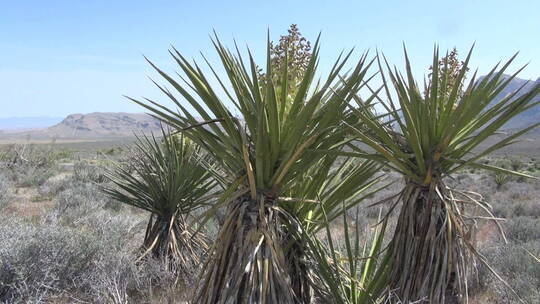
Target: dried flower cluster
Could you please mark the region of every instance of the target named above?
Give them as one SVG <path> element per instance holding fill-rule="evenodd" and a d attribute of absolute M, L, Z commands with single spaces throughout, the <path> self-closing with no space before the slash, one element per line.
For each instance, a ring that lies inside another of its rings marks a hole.
<path fill-rule="evenodd" d="M 285 63 L 288 63 L 289 80 L 299 79 L 304 73 L 310 61 L 312 53 L 311 44 L 300 32 L 296 24 L 292 24 L 288 31 L 288 35 L 282 36 L 281 37 L 278 44 L 276 45 L 271 44 L 271 49 L 273 70 L 277 72 L 282 70 Z"/>
<path fill-rule="evenodd" d="M 445 88 L 439 88 L 439 96 L 441 97 L 446 96 L 447 98 L 450 94 L 455 84 L 464 65 L 464 61 L 460 61 L 458 55 L 458 50 L 454 47 L 451 52 L 444 57 L 439 60 L 438 65 L 438 76 L 440 83 L 444 83 L 443 80 L 447 76 Z M 431 78 L 433 71 L 433 66 L 430 66 L 429 70 L 430 70 L 429 78 Z M 459 92 L 458 91 L 459 96 L 463 96 L 463 88 L 461 88 Z M 465 76 L 461 80 L 460 87 L 466 78 Z M 429 89 L 426 89 L 426 96 L 428 95 Z M 469 72 L 469 68 L 467 67 L 465 72 Z M 431 82 L 428 87 L 429 88 L 431 87 Z"/>
<path fill-rule="evenodd" d="M 281 36 L 278 43 L 270 42 L 271 67 L 272 71 L 272 78 L 276 84 L 276 78 L 282 77 L 285 65 L 287 63 L 287 70 L 289 86 L 289 90 L 294 88 L 305 73 L 311 59 L 312 53 L 312 49 L 310 41 L 303 37 L 296 24 L 292 24 L 288 30 L 288 34 Z M 259 77 L 260 81 L 263 86 L 268 81 L 267 76 L 261 69 L 259 72 Z"/>

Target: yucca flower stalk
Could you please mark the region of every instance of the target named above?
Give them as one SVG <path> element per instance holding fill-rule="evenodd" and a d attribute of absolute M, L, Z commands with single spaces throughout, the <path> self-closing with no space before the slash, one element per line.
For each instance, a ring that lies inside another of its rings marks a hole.
<path fill-rule="evenodd" d="M 183 71 L 182 84 L 152 64 L 161 76 L 174 88 L 174 92 L 182 97 L 182 101 L 165 87 L 157 85 L 178 106 L 178 111 L 167 108 L 152 100 L 139 101 L 132 99 L 203 147 L 213 156 L 223 175 L 219 179 L 227 187 L 215 208 L 226 206 L 227 214 L 204 270 L 195 303 L 308 303 L 311 296 L 293 288 L 291 268 L 286 257 L 291 228 L 296 217 L 283 209 L 283 204 L 300 204 L 304 198 L 286 197 L 291 187 L 326 154 L 317 152 L 332 150 L 342 145 L 349 130 L 341 126 L 348 103 L 363 85 L 362 81 L 370 64 L 364 55 L 345 78 L 338 77 L 351 53 L 338 58 L 327 78 L 314 84 L 319 52 L 319 42 L 314 43 L 313 52 L 305 72 L 297 82 L 289 84 L 288 64 L 283 64 L 283 71 L 275 71 L 281 76 L 259 85 L 257 66 L 249 52 L 247 64 L 238 50 L 234 55 L 216 37 L 213 41 L 229 83 L 225 83 L 213 66 L 208 66 L 224 91 L 223 96 L 212 86 L 202 69 L 195 63 L 190 62 L 174 48 L 170 53 Z M 266 75 L 273 75 L 268 42 Z M 228 107 L 222 97 L 227 98 L 232 107 Z M 188 105 L 193 108 L 194 112 L 188 111 Z M 287 90 L 291 85 L 293 94 Z"/>
<path fill-rule="evenodd" d="M 103 189 L 106 194 L 122 203 L 148 211 L 150 215 L 142 247 L 143 252 L 140 259 L 150 256 L 166 261 L 171 270 L 186 278 L 202 261 L 201 256 L 208 248 L 207 240 L 202 233 L 195 233 L 197 229 L 190 221 L 193 212 L 198 209 L 209 204 L 210 196 L 216 185 L 208 169 L 207 158 L 201 153 L 201 148 L 192 141 L 181 136 L 172 135 L 163 131 L 161 138 L 144 136 L 138 137 L 135 146 L 137 156 L 133 157 L 128 165 L 118 164 L 106 174 L 114 186 Z"/>
<path fill-rule="evenodd" d="M 361 130 L 355 127 L 356 137 L 369 146 L 372 152 L 361 151 L 358 147 L 350 146 L 364 157 L 380 160 L 404 176 L 405 186 L 396 202 L 402 204 L 396 228 L 386 256 L 386 267 L 381 267 L 377 275 L 379 282 L 387 281 L 389 290 L 394 291 L 404 303 L 425 299 L 430 303 L 443 303 L 450 297 L 460 296 L 464 302 L 467 298 L 467 278 L 473 257 L 486 264 L 485 258 L 476 251 L 473 240 L 475 216 L 467 213 L 468 205 L 483 210 L 488 218 L 494 218 L 488 204 L 470 194 L 451 189 L 445 184 L 445 179 L 466 166 L 523 176 L 524 174 L 484 164 L 478 160 L 499 149 L 515 142 L 518 137 L 540 124 L 536 124 L 512 134 L 494 143 L 486 141 L 512 118 L 538 104 L 534 99 L 540 92 L 540 85 L 523 94 L 518 90 L 496 102 L 496 98 L 522 69 L 508 77 L 504 75 L 515 56 L 503 65 L 497 65 L 482 80 L 477 80 L 476 72 L 466 85 L 463 81 L 471 55 L 471 49 L 450 91 L 445 93 L 450 72 L 447 64 L 441 69 L 432 69 L 426 90 L 421 90 L 415 81 L 408 57 L 405 51 L 406 71 L 404 76 L 386 63 L 386 74 L 380 59 L 378 60 L 387 101 L 381 103 L 390 115 L 395 127 L 391 128 L 387 123 L 365 114 L 364 105 L 359 103 L 356 113 L 367 129 Z M 433 67 L 438 66 L 439 56 L 436 48 L 433 58 Z M 391 87 L 395 90 L 395 96 L 391 92 Z"/>

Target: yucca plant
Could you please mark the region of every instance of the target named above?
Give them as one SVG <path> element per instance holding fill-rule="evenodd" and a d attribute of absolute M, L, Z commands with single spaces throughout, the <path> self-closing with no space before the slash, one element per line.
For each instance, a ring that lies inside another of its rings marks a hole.
<path fill-rule="evenodd" d="M 293 189 L 296 193 L 316 198 L 317 205 L 313 205 L 309 200 L 290 206 L 294 210 L 287 210 L 291 214 L 296 214 L 302 225 L 294 245 L 307 244 L 307 249 L 301 246 L 305 252 L 303 258 L 313 265 L 311 271 L 314 272 L 315 292 L 324 303 L 374 303 L 380 299 L 380 294 L 376 294 L 367 288 L 373 277 L 374 272 L 378 264 L 386 223 L 386 219 L 373 224 L 375 230 L 363 237 L 360 231 L 362 229 L 359 216 L 359 209 L 363 200 L 373 195 L 387 186 L 383 181 L 383 176 L 380 170 L 381 166 L 372 161 L 361 161 L 354 158 L 350 159 L 336 158 L 333 153 L 325 157 L 321 163 L 306 172 L 306 178 L 300 181 L 298 185 L 301 189 Z M 338 244 L 342 239 L 336 239 L 331 232 L 331 225 L 341 222 L 343 229 L 343 244 Z M 356 216 L 353 221 L 349 220 L 349 211 L 356 207 Z M 294 267 L 296 273 L 303 273 L 297 262 Z M 320 235 L 326 235 L 325 241 L 320 239 Z M 318 175 L 325 175 L 327 178 L 318 178 Z M 354 228 L 350 228 L 351 222 Z M 316 194 L 311 193 L 315 190 Z"/>
<path fill-rule="evenodd" d="M 358 210 L 352 223 L 354 228 L 350 228 L 350 221 L 346 214 L 342 214 L 343 234 L 343 244 L 337 244 L 340 240 L 333 235 L 330 228 L 330 221 L 325 220 L 323 226 L 326 233 L 326 240 L 321 240 L 310 233 L 305 235 L 310 247 L 309 255 L 316 263 L 316 270 L 322 282 L 322 297 L 325 303 L 348 304 L 366 304 L 381 303 L 385 300 L 381 293 L 384 289 L 370 287 L 383 253 L 383 242 L 386 229 L 387 221 L 383 219 L 379 225 L 374 225 L 368 229 L 366 235 L 362 236 L 360 220 Z"/>
<path fill-rule="evenodd" d="M 107 173 L 108 179 L 115 185 L 103 189 L 106 194 L 122 203 L 148 211 L 150 215 L 143 243 L 141 259 L 147 256 L 165 260 L 171 269 L 181 275 L 189 275 L 202 261 L 201 256 L 209 248 L 205 237 L 202 233 L 195 233 L 198 228 L 189 222 L 194 211 L 209 204 L 210 194 L 215 191 L 216 183 L 212 178 L 207 163 L 208 159 L 201 152 L 201 148 L 192 141 L 181 136 L 176 136 L 164 131 L 161 138 L 144 136 L 138 137 L 135 144 L 136 156 L 131 159 L 128 167 L 120 163 Z"/>
<path fill-rule="evenodd" d="M 533 100 L 540 92 L 540 85 L 525 93 L 518 90 L 496 102 L 497 97 L 522 69 L 508 77 L 504 75 L 515 56 L 503 65 L 494 67 L 486 77 L 478 80 L 475 73 L 467 85 L 463 81 L 472 52 L 472 48 L 450 90 L 445 91 L 451 74 L 447 63 L 440 69 L 433 69 L 426 89 L 422 90 L 417 86 L 406 51 L 406 71 L 405 76 L 385 63 L 387 72 L 383 68 L 382 60 L 378 59 L 387 101 L 382 102 L 391 118 L 394 128 L 387 124 L 388 120 L 381 121 L 365 114 L 364 104 L 359 103 L 356 113 L 367 129 L 352 127 L 356 132 L 356 136 L 373 150 L 366 152 L 355 146 L 350 145 L 364 157 L 380 160 L 403 175 L 406 184 L 399 197 L 401 208 L 396 228 L 385 259 L 387 267 L 381 267 L 378 272 L 379 281 L 387 281 L 389 290 L 395 291 L 402 301 L 406 302 L 424 299 L 431 303 L 442 303 L 456 291 L 463 298 L 467 297 L 467 276 L 472 257 L 487 262 L 476 250 L 472 241 L 474 218 L 466 213 L 467 205 L 475 206 L 492 216 L 488 205 L 464 193 L 460 194 L 446 185 L 444 178 L 467 166 L 524 176 L 524 174 L 484 164 L 478 161 L 496 150 L 514 143 L 518 137 L 540 124 L 535 124 L 493 143 L 485 141 L 515 116 L 537 105 Z M 438 66 L 439 56 L 436 48 L 433 58 L 433 67 Z M 392 86 L 396 94 L 390 93 Z"/>
<path fill-rule="evenodd" d="M 502 186 L 509 182 L 510 178 L 510 177 L 508 174 L 500 172 L 495 172 L 493 175 L 494 180 L 496 184 L 496 189 L 499 190 L 503 187 Z"/>
<path fill-rule="evenodd" d="M 333 222 L 346 214 L 352 208 L 356 206 L 366 198 L 381 190 L 385 185 L 374 187 L 381 180 L 381 176 L 377 174 L 381 166 L 371 161 L 360 161 L 356 159 L 338 159 L 334 156 L 328 155 L 317 164 L 306 172 L 302 177 L 297 179 L 295 185 L 290 188 L 287 196 L 301 198 L 296 202 L 280 204 L 289 216 L 295 217 L 292 221 L 286 221 L 290 226 L 287 230 L 287 235 L 289 239 L 286 256 L 292 275 L 293 288 L 297 294 L 310 294 L 313 284 L 317 285 L 320 281 L 324 279 L 313 265 L 321 264 L 309 252 L 313 247 L 309 245 L 310 239 L 316 240 L 316 236 L 323 230 L 328 228 L 329 223 Z"/>
<path fill-rule="evenodd" d="M 293 274 L 286 257 L 292 226 L 291 221 L 297 218 L 292 214 L 288 214 L 283 204 L 300 204 L 305 198 L 285 196 L 304 174 L 325 156 L 324 152 L 340 146 L 349 130 L 341 126 L 348 103 L 361 88 L 370 63 L 364 55 L 346 77 L 340 78 L 340 73 L 351 54 L 338 58 L 327 78 L 314 84 L 319 52 L 319 41 L 314 44 L 313 53 L 303 75 L 294 83 L 289 83 L 288 64 L 283 64 L 283 70 L 273 72 L 268 48 L 266 75 L 281 74 L 260 86 L 257 67 L 249 52 L 247 64 L 238 50 L 234 56 L 216 37 L 213 41 L 228 80 L 227 84 L 212 65 L 207 65 L 221 86 L 222 94 L 214 88 L 201 68 L 195 63 L 191 63 L 175 49 L 169 51 L 182 70 L 184 83 L 179 82 L 152 64 L 157 71 L 184 100 L 179 100 L 177 96 L 163 86 L 157 85 L 178 106 L 178 111 L 167 108 L 152 100 L 139 101 L 132 99 L 206 149 L 219 166 L 223 176 L 218 178 L 227 186 L 216 207 L 227 206 L 227 215 L 204 269 L 196 303 L 308 303 L 310 295 L 294 288 L 291 280 Z M 228 107 L 222 97 L 227 98 L 232 107 Z"/>

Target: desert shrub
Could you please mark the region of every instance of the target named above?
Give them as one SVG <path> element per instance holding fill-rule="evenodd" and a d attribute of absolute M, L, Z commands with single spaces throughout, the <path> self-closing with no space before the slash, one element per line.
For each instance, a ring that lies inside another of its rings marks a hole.
<path fill-rule="evenodd" d="M 515 217 L 509 219 L 505 225 L 505 232 L 508 238 L 513 241 L 520 242 L 536 241 L 536 240 L 540 241 L 540 220 L 536 219 L 526 216 L 521 216 Z"/>
<path fill-rule="evenodd" d="M 26 144 L 20 145 L 16 144 L 11 146 L 7 148 L 1 156 L 0 162 L 1 160 L 4 165 L 11 167 L 16 166 L 29 166 L 42 168 L 45 167 L 51 167 L 55 164 L 56 158 L 54 153 L 50 146 L 39 146 L 31 144 Z"/>
<path fill-rule="evenodd" d="M 510 163 L 510 168 L 515 171 L 517 171 L 521 170 L 524 166 L 525 165 L 524 160 L 518 157 L 513 157 L 509 159 Z"/>
<path fill-rule="evenodd" d="M 540 204 L 537 202 L 531 201 L 533 202 L 518 202 L 514 204 L 513 211 L 513 215 L 516 216 L 528 216 L 536 219 L 540 219 Z"/>
<path fill-rule="evenodd" d="M 103 183 L 106 180 L 105 177 L 98 166 L 91 164 L 86 160 L 75 162 L 73 174 L 73 178 L 78 181 L 85 182 Z"/>
<path fill-rule="evenodd" d="M 532 201 L 515 201 L 517 202 L 509 201 L 504 202 L 496 201 L 493 205 L 493 213 L 498 217 L 507 218 L 526 216 L 537 219 L 540 218 L 540 206 L 538 202 Z"/>
<path fill-rule="evenodd" d="M 117 212 L 124 208 L 121 204 L 116 201 L 109 199 L 101 194 L 98 184 L 85 178 L 77 178 L 72 175 L 59 175 L 51 178 L 38 188 L 38 192 L 39 196 L 53 199 L 57 202 L 56 211 L 69 206 L 69 208 L 77 208 L 77 204 L 90 204 L 90 206 L 82 207 L 81 211 L 86 212 L 88 208 L 93 209 L 100 208 L 112 210 Z M 59 204 L 65 207 L 60 208 Z"/>
<path fill-rule="evenodd" d="M 531 242 L 525 243 L 521 246 L 517 246 L 514 244 L 493 244 L 486 248 L 482 248 L 482 252 L 498 274 L 503 278 L 526 303 L 540 303 L 540 268 L 525 249 L 536 255 L 540 254 L 540 241 L 536 240 Z M 485 265 L 479 265 L 478 272 L 478 276 L 479 280 L 474 282 L 473 287 L 473 293 L 486 293 L 492 295 L 491 303 L 522 303 L 506 286 L 491 274 Z"/>
<path fill-rule="evenodd" d="M 62 149 L 60 150 L 56 150 L 54 153 L 54 159 L 56 160 L 60 160 L 71 159 L 74 157 L 74 153 L 72 150 Z"/>
<path fill-rule="evenodd" d="M 83 273 L 91 271 L 92 267 L 91 262 L 98 251 L 100 242 L 91 233 L 84 233 L 67 228 L 55 227 L 34 227 L 29 225 L 22 224 L 14 226 L 2 227 L 0 238 L 0 254 L 3 264 L 0 274 L 0 278 L 2 289 L 0 293 L 0 301 L 34 302 L 39 299 L 43 300 L 49 294 L 60 294 L 78 289 L 85 289 L 81 277 Z"/>
<path fill-rule="evenodd" d="M 91 288 L 90 290 L 92 299 L 99 303 L 127 303 L 131 302 L 150 303 L 157 293 L 169 293 L 175 289 L 175 277 L 172 272 L 166 270 L 164 263 L 156 259 L 148 259 L 144 263 L 137 265 L 133 261 L 134 257 L 129 254 L 120 254 L 96 260 L 95 269 L 88 278 Z"/>
<path fill-rule="evenodd" d="M 536 160 L 533 160 L 533 166 L 536 170 L 540 170 L 540 161 Z"/>
<path fill-rule="evenodd" d="M 494 161 L 494 165 L 505 169 L 511 169 L 511 162 L 509 158 L 507 157 L 503 158 L 495 159 Z"/>
<path fill-rule="evenodd" d="M 139 249 L 139 243 L 145 228 L 145 217 L 129 213 L 123 214 L 111 213 L 110 211 L 102 209 L 89 214 L 78 221 L 78 228 L 91 231 L 105 244 L 109 244 L 113 248 L 119 248 L 126 245 L 128 243 L 130 244 L 129 248 Z"/>
<path fill-rule="evenodd" d="M 493 211 L 492 211 L 495 217 L 502 218 L 507 218 L 513 214 L 514 210 L 514 206 L 513 206 L 510 204 L 503 204 L 495 203 L 497 204 L 493 204 Z"/>
<path fill-rule="evenodd" d="M 56 158 L 52 148 L 32 145 L 13 145 L 4 152 L 1 157 L 0 162 L 2 168 L 8 178 L 15 183 L 16 186 L 25 187 L 42 185 L 46 180 L 54 174 L 55 170 Z"/>
<path fill-rule="evenodd" d="M 122 215 L 103 210 L 89 212 L 80 219 L 77 226 L 58 225 L 63 221 L 32 224 L 21 221 L 21 219 L 4 217 L 0 219 L 0 283 L 0 302 L 28 303 L 49 302 L 56 299 L 60 302 L 123 303 L 139 302 L 148 303 L 155 293 L 169 292 L 175 289 L 173 275 L 165 270 L 165 266 L 161 262 L 150 259 L 141 264 L 135 262 L 144 226 L 143 218 L 137 217 L 132 214 Z"/>
<path fill-rule="evenodd" d="M 11 194 L 10 187 L 11 185 L 8 179 L 2 174 L 0 174 L 0 211 L 8 204 L 11 198 Z"/>
<path fill-rule="evenodd" d="M 113 210 L 118 203 L 111 200 L 99 191 L 99 188 L 97 184 L 86 182 L 82 182 L 75 180 L 65 182 L 70 187 L 58 193 L 54 200 L 54 206 L 47 216 L 49 221 L 56 222 L 66 225 L 70 225 L 75 226 L 86 220 L 90 215 L 106 210 Z"/>
<path fill-rule="evenodd" d="M 12 175 L 12 179 L 18 187 L 31 187 L 40 186 L 49 178 L 54 175 L 54 170 L 51 168 L 44 168 L 28 166 L 22 166 L 20 167 L 12 168 L 11 175 Z"/>
<path fill-rule="evenodd" d="M 45 181 L 38 189 L 38 193 L 42 196 L 52 198 L 57 196 L 61 192 L 73 187 L 74 184 L 72 176 L 59 175 L 61 176 L 55 176 Z"/>
<path fill-rule="evenodd" d="M 64 224 L 68 225 L 75 224 L 89 214 L 95 212 L 103 207 L 103 200 L 96 187 L 91 184 L 79 183 L 73 187 L 65 190 L 59 193 L 55 200 L 55 203 L 50 215 L 61 221 Z"/>
<path fill-rule="evenodd" d="M 113 147 L 105 149 L 99 150 L 98 153 L 101 153 L 108 156 L 113 156 L 121 154 L 124 150 L 124 148 L 119 146 L 120 147 Z"/>
<path fill-rule="evenodd" d="M 30 198 L 30 201 L 33 202 L 37 203 L 40 202 L 48 201 L 49 199 L 49 197 L 40 195 L 40 194 L 36 195 L 35 195 Z"/>
<path fill-rule="evenodd" d="M 498 217 L 510 218 L 517 216 L 528 216 L 537 218 L 540 217 L 540 206 L 538 203 L 537 198 L 540 193 L 539 190 L 540 188 L 536 181 L 528 181 L 527 183 L 509 182 L 502 187 L 501 191 L 493 192 L 489 201 L 492 205 L 494 209 L 494 214 Z"/>

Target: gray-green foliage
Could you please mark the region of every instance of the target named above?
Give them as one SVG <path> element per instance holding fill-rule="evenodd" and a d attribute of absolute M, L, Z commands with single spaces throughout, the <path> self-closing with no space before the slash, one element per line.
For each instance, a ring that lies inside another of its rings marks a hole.
<path fill-rule="evenodd" d="M 495 269 L 511 286 L 516 292 L 520 298 L 528 303 L 536 303 L 540 302 L 540 268 L 538 263 L 536 263 L 526 250 L 538 256 L 540 255 L 540 243 L 539 239 L 525 243 L 493 244 L 482 248 L 482 252 L 491 263 Z M 490 300 L 494 303 L 523 303 L 514 294 L 508 291 L 508 288 L 492 275 L 485 265 L 479 265 L 478 282 L 474 281 L 476 294 L 493 294 Z"/>
<path fill-rule="evenodd" d="M 11 182 L 4 176 L 5 175 L 0 173 L 0 211 L 9 203 L 12 197 L 11 196 L 11 186 L 12 188 Z"/>
<path fill-rule="evenodd" d="M 102 183 L 106 181 L 105 175 L 103 173 L 103 169 L 96 165 L 83 160 L 84 161 L 79 161 L 74 164 L 73 171 L 73 179 L 83 182 L 89 182 Z"/>
<path fill-rule="evenodd" d="M 158 283 L 164 288 L 174 285 L 174 279 L 158 261 L 151 260 L 147 263 L 139 265 L 135 263 L 134 247 L 130 244 L 132 223 L 114 221 L 103 214 L 99 215 L 95 214 L 100 220 L 84 230 L 79 227 L 69 227 L 53 224 L 36 225 L 3 218 L 3 223 L 0 228 L 0 300 L 4 303 L 46 303 L 60 299 L 72 301 L 86 301 L 96 303 L 150 302 L 152 295 L 151 287 Z M 103 223 L 107 223 L 110 229 L 98 229 Z"/>
<path fill-rule="evenodd" d="M 154 296 L 152 289 L 155 284 L 160 285 L 163 289 L 172 288 L 175 280 L 163 263 L 151 259 L 142 264 L 136 264 L 138 244 L 135 240 L 143 238 L 144 218 L 126 209 L 121 214 L 108 207 L 108 198 L 102 194 L 93 182 L 83 182 L 69 178 L 64 178 L 57 181 L 58 185 L 44 191 L 48 195 L 55 196 L 52 208 L 44 213 L 41 221 L 31 223 L 20 217 L 0 215 L 0 295 L 0 302 L 11 303 L 38 303 L 56 301 L 81 301 L 102 303 L 150 302 Z"/>
<path fill-rule="evenodd" d="M 34 186 L 38 186 L 42 184 L 56 172 L 56 164 L 57 158 L 51 147 L 28 144 L 26 145 L 14 145 L 9 147 L 0 157 L 0 165 L 6 176 L 18 186 L 27 187 Z"/>

